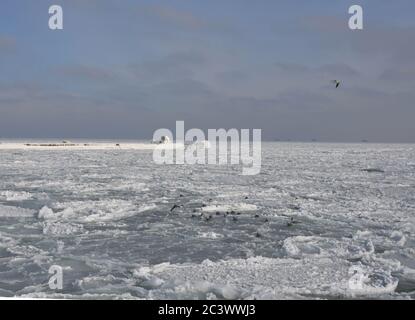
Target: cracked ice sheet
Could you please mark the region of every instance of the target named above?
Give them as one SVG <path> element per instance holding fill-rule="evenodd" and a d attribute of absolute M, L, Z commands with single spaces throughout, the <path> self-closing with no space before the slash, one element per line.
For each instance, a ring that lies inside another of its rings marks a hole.
<path fill-rule="evenodd" d="M 144 299 L 161 297 L 176 298 L 343 298 L 352 296 L 368 298 L 415 298 L 415 197 L 415 147 L 411 145 L 331 144 L 302 144 L 264 143 L 261 175 L 248 177 L 240 176 L 240 166 L 160 166 L 153 164 L 151 151 L 141 150 L 24 150 L 0 151 L 0 295 L 9 296 Z M 51 264 L 60 264 L 65 268 L 64 291 L 58 294 L 47 290 L 48 270 Z M 350 267 L 361 267 L 365 281 L 360 290 L 353 292 L 347 289 Z M 235 216 L 227 215 L 221 211 L 235 211 Z M 173 204 L 181 205 L 171 213 Z"/>

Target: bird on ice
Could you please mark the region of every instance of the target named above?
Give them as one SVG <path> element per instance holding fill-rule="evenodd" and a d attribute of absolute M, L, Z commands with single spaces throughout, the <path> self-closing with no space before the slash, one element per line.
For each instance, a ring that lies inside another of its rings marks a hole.
<path fill-rule="evenodd" d="M 332 80 L 332 83 L 336 85 L 335 86 L 337 89 L 339 87 L 341 82 L 338 80 Z"/>

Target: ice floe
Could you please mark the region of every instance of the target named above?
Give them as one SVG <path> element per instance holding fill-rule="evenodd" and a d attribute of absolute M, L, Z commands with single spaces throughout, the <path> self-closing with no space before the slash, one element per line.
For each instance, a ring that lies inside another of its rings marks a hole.
<path fill-rule="evenodd" d="M 203 213 L 204 212 L 217 212 L 217 211 L 221 212 L 225 212 L 236 211 L 243 212 L 256 211 L 258 207 L 256 205 L 243 203 L 233 203 L 231 204 L 215 204 L 206 206 L 202 208 Z"/>
<path fill-rule="evenodd" d="M 22 208 L 11 206 L 1 205 L 0 203 L 0 218 L 3 217 L 15 218 L 28 217 L 34 217 L 36 211 L 31 209 Z"/>
<path fill-rule="evenodd" d="M 129 201 L 119 200 L 108 200 L 110 201 L 84 202 L 59 203 L 55 206 L 57 210 L 53 210 L 46 206 L 41 209 L 38 214 L 38 218 L 45 220 L 60 220 L 75 221 L 83 223 L 93 223 L 109 221 L 121 220 L 143 212 L 155 209 L 156 205 L 152 204 L 146 205 L 135 205 Z"/>

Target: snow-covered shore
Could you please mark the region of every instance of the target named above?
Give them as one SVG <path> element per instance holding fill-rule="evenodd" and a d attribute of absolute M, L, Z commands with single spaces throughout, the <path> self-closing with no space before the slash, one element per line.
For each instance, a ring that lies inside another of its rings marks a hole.
<path fill-rule="evenodd" d="M 39 143 L 33 142 L 0 142 L 0 150 L 116 150 L 120 149 L 127 150 L 152 150 L 159 144 L 145 143 L 132 143 L 130 142 L 124 143 L 112 142 L 114 143 L 106 142 L 83 143 L 61 142 L 43 142 Z M 169 147 L 173 148 L 176 144 L 166 144 L 165 147 Z"/>

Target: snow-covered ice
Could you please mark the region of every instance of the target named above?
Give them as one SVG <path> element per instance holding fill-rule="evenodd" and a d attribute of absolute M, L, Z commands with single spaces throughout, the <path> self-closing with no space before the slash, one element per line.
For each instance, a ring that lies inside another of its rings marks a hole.
<path fill-rule="evenodd" d="M 10 297 L 106 299 L 315 299 L 346 298 L 415 299 L 415 146 L 408 144 L 358 144 L 262 143 L 262 172 L 255 176 L 242 176 L 239 165 L 156 165 L 152 159 L 152 146 L 125 143 L 118 147 L 115 142 L 75 147 L 42 147 L 3 142 L 0 146 L 0 296 Z M 64 271 L 64 290 L 54 291 L 48 288 L 48 270 L 51 265 L 61 265 Z M 361 280 L 357 287 L 352 285 L 356 269 Z"/>

